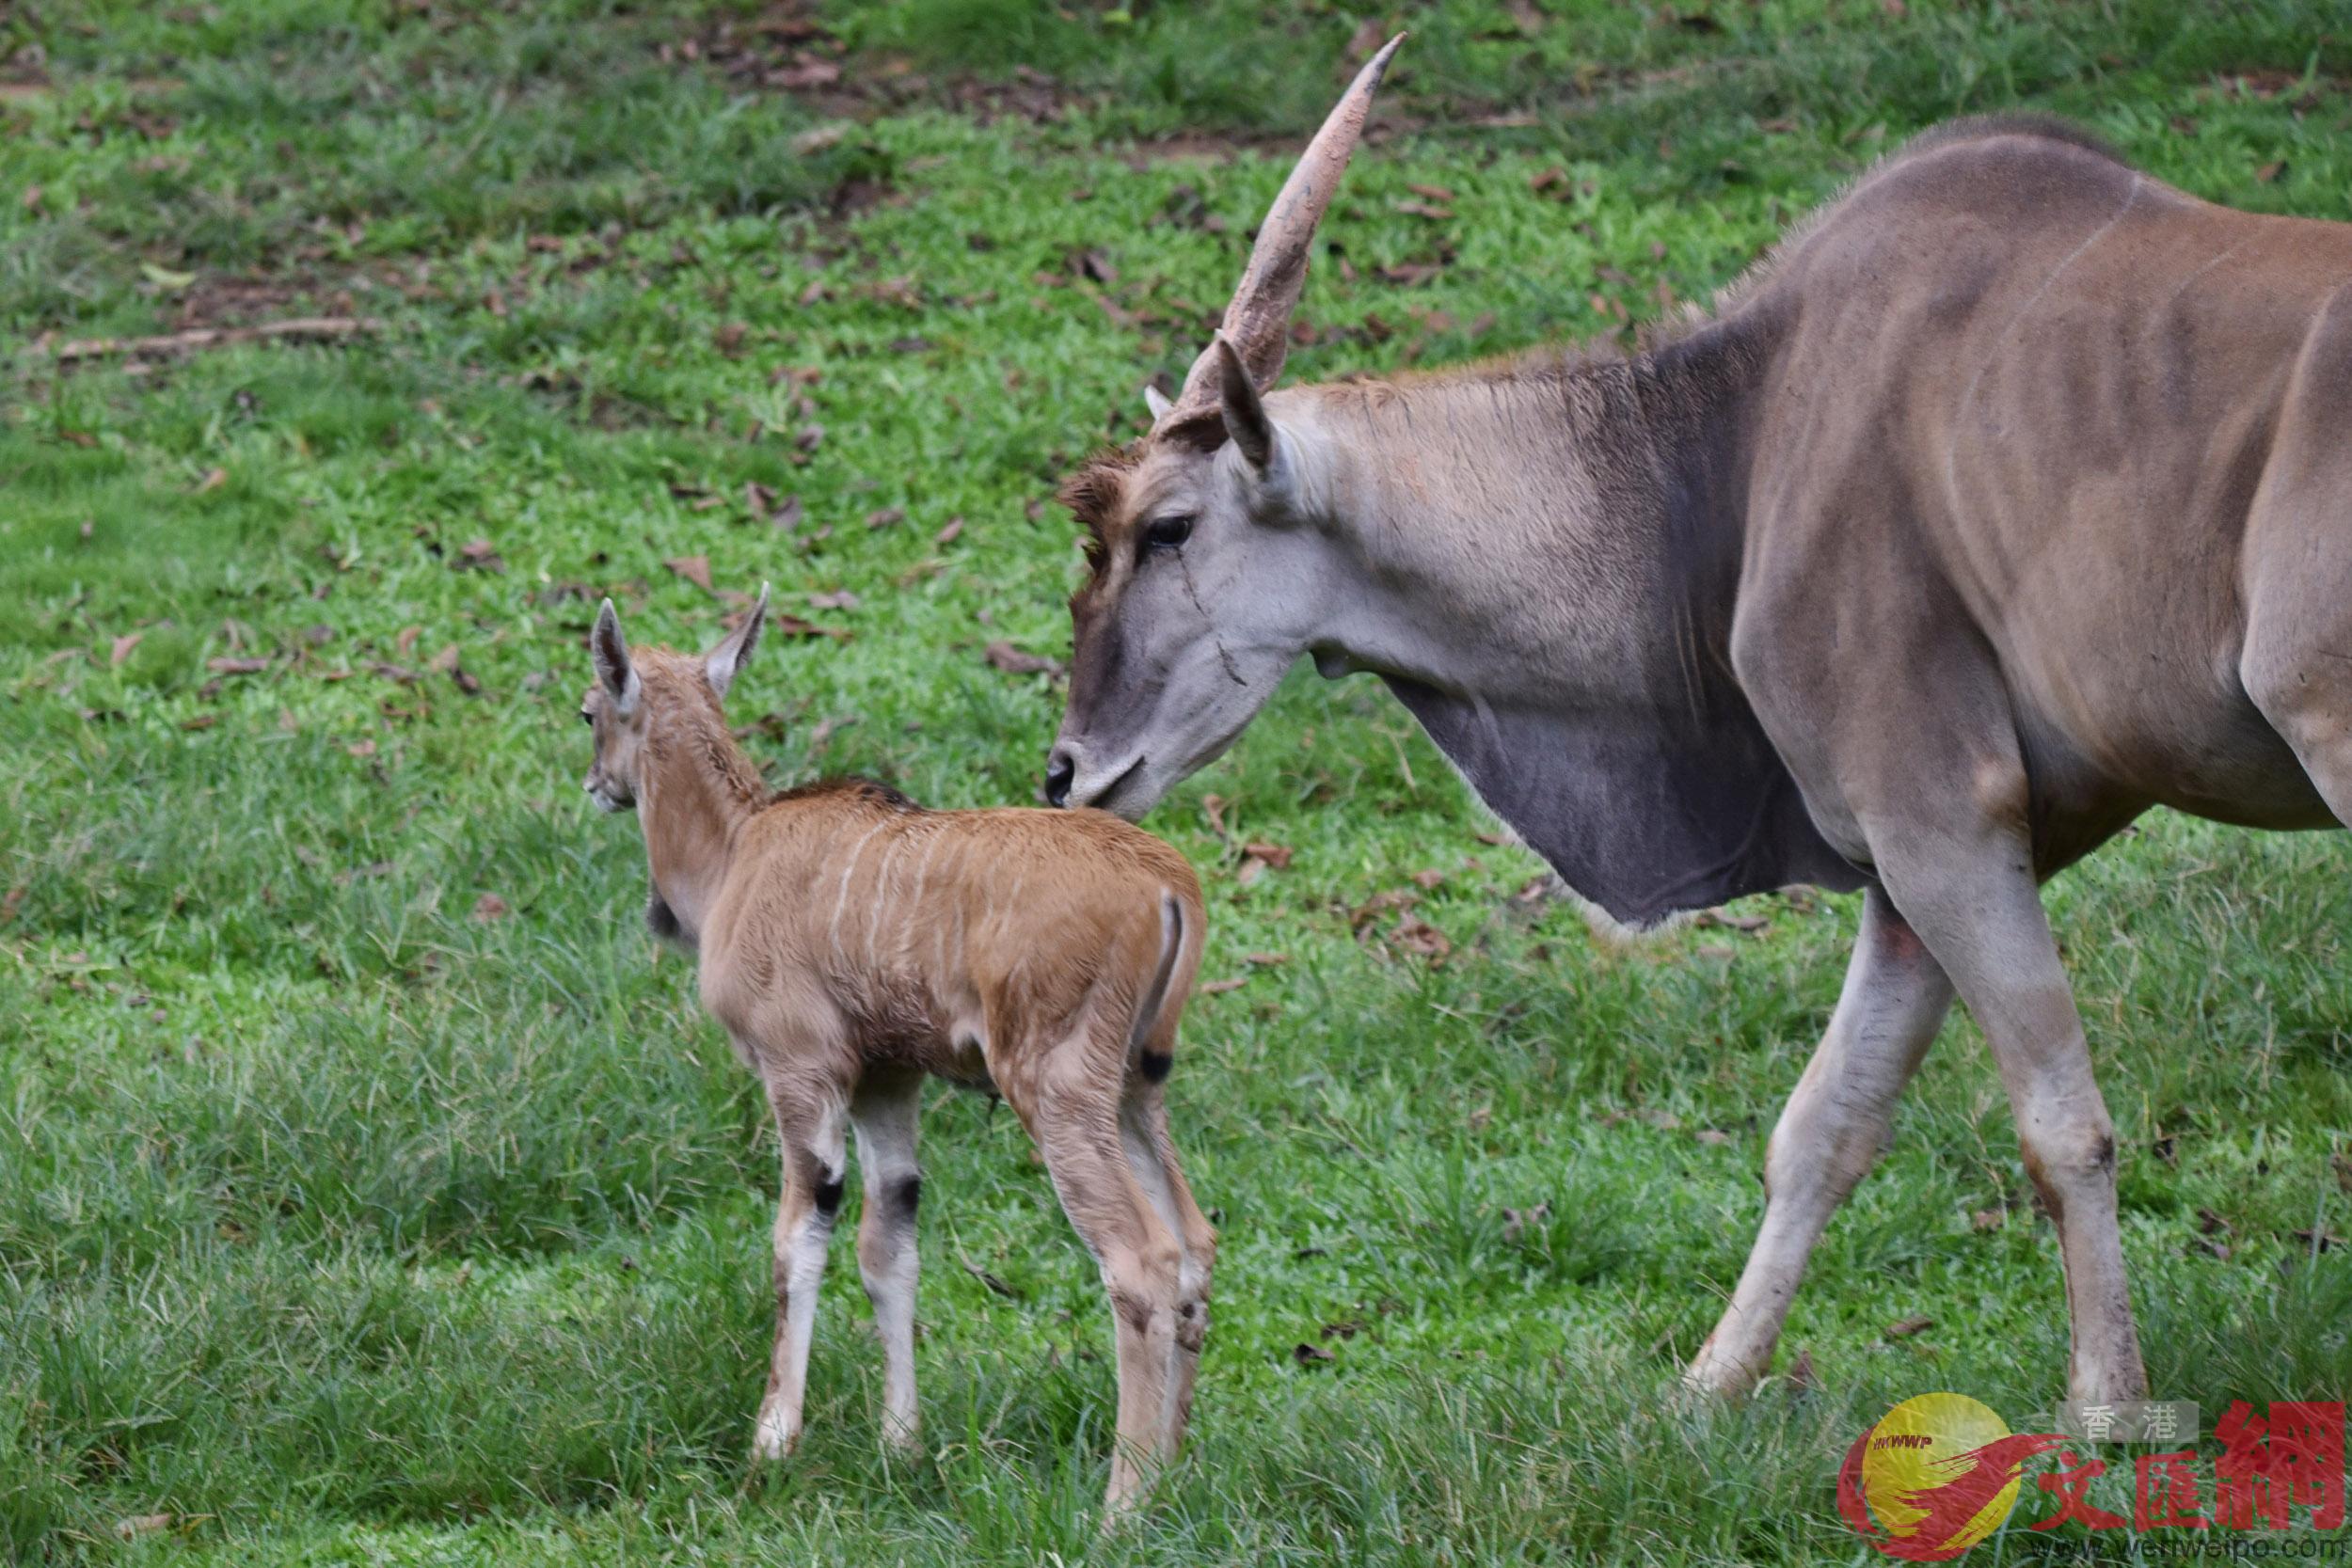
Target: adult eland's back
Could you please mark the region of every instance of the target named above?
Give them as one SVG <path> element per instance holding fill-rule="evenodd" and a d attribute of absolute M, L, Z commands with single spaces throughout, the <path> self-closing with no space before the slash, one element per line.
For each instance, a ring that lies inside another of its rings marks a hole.
<path fill-rule="evenodd" d="M 2025 1163 L 2058 1229 L 2072 1317 L 2074 1397 L 2111 1402 L 2145 1391 L 2117 1223 L 2114 1136 L 2037 886 L 2155 804 L 2250 826 L 2313 829 L 2352 819 L 2352 226 L 2239 213 L 2170 190 L 2070 127 L 2039 120 L 1967 120 L 1922 136 L 1800 228 L 1701 320 L 1630 358 L 1552 350 L 1423 376 L 1274 389 L 1312 236 L 1394 42 L 1359 74 L 1273 207 L 1221 332 L 1142 440 L 1074 475 L 1065 495 L 1090 536 L 1069 707 L 1047 771 L 1048 795 L 1136 816 L 1234 739 L 1296 658 L 1382 676 L 1490 805 L 1581 894 L 1632 925 L 1801 879 L 1865 893 L 1864 920 L 1839 1004 L 1770 1142 L 1765 1223 L 1726 1312 L 1687 1374 L 1701 1388 L 1741 1390 L 1764 1371 L 1813 1243 L 1887 1136 L 1893 1104 L 1958 993 L 1982 1025 L 2010 1097 Z"/>

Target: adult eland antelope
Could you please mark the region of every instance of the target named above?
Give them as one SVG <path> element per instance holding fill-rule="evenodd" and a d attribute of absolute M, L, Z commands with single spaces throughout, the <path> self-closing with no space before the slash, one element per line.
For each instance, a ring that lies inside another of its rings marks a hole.
<path fill-rule="evenodd" d="M 2352 818 L 2352 226 L 2235 213 L 2168 188 L 2075 131 L 2042 120 L 1967 120 L 1922 136 L 1793 232 L 1703 320 L 1625 359 L 1554 349 L 1433 374 L 1274 389 L 1313 237 L 1395 41 L 1360 72 L 1276 199 L 1218 334 L 1141 441 L 1075 474 L 1064 495 L 1090 535 L 1092 575 L 1073 603 L 1076 650 L 1068 710 L 1047 768 L 1048 798 L 1136 816 L 1232 742 L 1301 653 L 1327 673 L 1378 673 L 1490 805 L 1582 895 L 1632 925 L 1798 880 L 1865 893 L 1861 930 L 1838 1005 L 1768 1145 L 1764 1224 L 1725 1313 L 1686 1374 L 1701 1389 L 1743 1390 L 1765 1370 L 1810 1249 L 1889 1134 L 1892 1106 L 1958 992 L 1982 1025 L 2010 1095 L 2025 1163 L 2058 1228 L 2072 1319 L 2071 1392 L 2084 1401 L 2132 1399 L 2146 1388 L 2118 1229 L 2115 1138 L 2037 886 L 2156 803 L 2240 825 L 2308 830 Z"/>

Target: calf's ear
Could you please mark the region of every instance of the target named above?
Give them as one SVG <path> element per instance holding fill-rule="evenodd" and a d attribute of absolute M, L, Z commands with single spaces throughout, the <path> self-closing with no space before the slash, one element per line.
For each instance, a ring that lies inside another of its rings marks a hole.
<path fill-rule="evenodd" d="M 598 678 L 605 689 L 616 717 L 626 719 L 633 712 L 643 687 L 631 662 L 614 606 L 610 598 L 604 599 L 590 637 L 592 657 Z"/>
<path fill-rule="evenodd" d="M 763 583 L 759 595 L 739 626 L 706 656 L 706 673 L 714 692 L 723 697 L 742 666 L 757 643 L 767 614 L 769 604 L 769 584 Z"/>

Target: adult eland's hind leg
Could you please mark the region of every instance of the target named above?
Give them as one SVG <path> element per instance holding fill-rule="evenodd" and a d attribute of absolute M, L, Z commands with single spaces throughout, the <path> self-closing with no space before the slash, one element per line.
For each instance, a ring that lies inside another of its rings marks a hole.
<path fill-rule="evenodd" d="M 914 1150 L 923 1079 L 919 1073 L 876 1071 L 861 1084 L 850 1104 L 864 1199 L 858 1240 L 859 1269 L 873 1312 L 885 1360 L 883 1435 L 894 1447 L 919 1449 L 919 1418 L 915 1387 L 914 1336 L 918 1259 L 915 1226 L 922 1182 Z"/>
<path fill-rule="evenodd" d="M 1890 1132 L 1893 1107 L 1947 1014 L 1953 991 L 1943 971 L 1881 890 L 1866 892 L 1861 926 L 1841 995 L 1823 1037 L 1799 1081 L 1768 1144 L 1765 1164 L 1766 1215 L 1730 1303 L 1685 1374 L 1685 1385 L 1706 1393 L 1737 1394 L 1749 1390 L 1767 1369 L 1807 1260 L 1830 1218 L 1879 1157 Z"/>

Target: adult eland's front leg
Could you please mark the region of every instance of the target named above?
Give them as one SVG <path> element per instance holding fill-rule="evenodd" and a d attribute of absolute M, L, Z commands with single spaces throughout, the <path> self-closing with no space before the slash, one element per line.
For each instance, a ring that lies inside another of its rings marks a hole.
<path fill-rule="evenodd" d="M 2074 1401 L 2103 1403 L 2143 1399 L 2147 1388 L 2121 1244 L 2114 1127 L 2094 1079 L 2088 1043 L 2039 894 L 2023 832 L 1991 829 L 1979 833 L 1902 834 L 1881 849 L 1880 867 L 1892 896 L 1948 974 L 1988 1040 L 2010 1101 L 2023 1162 L 2058 1229 L 2071 1323 L 2070 1392 Z"/>
<path fill-rule="evenodd" d="M 1828 1221 L 1878 1158 L 1890 1132 L 1893 1107 L 1948 1012 L 1952 991 L 1943 971 L 1878 887 L 1866 892 L 1862 922 L 1839 1002 L 1768 1144 L 1765 1164 L 1766 1214 L 1727 1309 L 1685 1373 L 1685 1385 L 1708 1393 L 1737 1394 L 1749 1390 L 1767 1369 L 1809 1257 Z"/>

